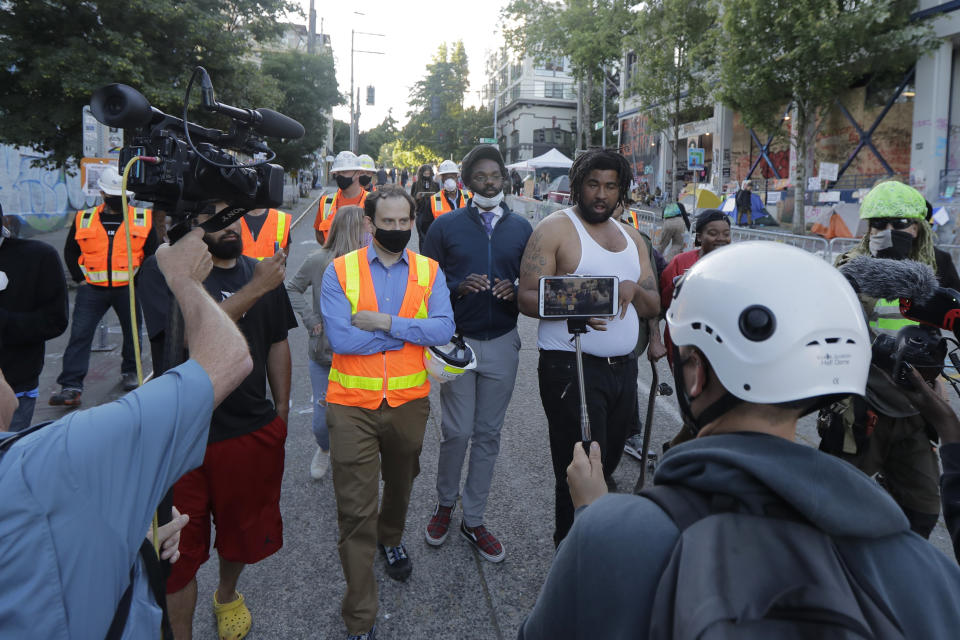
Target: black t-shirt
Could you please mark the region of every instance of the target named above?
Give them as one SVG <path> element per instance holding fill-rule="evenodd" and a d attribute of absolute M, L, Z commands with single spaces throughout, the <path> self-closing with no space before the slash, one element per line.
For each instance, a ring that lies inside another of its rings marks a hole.
<path fill-rule="evenodd" d="M 285 288 L 282 284 L 258 300 L 237 323 L 248 343 L 254 369 L 241 384 L 214 410 L 208 442 L 216 442 L 240 436 L 260 429 L 277 416 L 274 406 L 267 398 L 267 357 L 271 346 L 286 339 L 288 330 L 297 326 L 297 320 L 288 298 Z M 138 288 L 148 332 L 152 342 L 162 339 L 169 307 L 169 291 L 154 259 L 145 262 L 141 271 Z M 238 291 L 252 279 L 258 261 L 242 255 L 232 269 L 213 268 L 203 285 L 216 302 L 220 302 Z"/>

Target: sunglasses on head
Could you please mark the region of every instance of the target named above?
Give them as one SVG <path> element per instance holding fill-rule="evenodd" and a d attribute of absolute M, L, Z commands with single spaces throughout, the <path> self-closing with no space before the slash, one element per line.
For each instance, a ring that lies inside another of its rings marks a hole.
<path fill-rule="evenodd" d="M 915 221 L 911 219 L 903 218 L 875 218 L 870 220 L 869 226 L 874 229 L 881 230 L 885 229 L 889 226 L 896 230 L 902 230 L 912 225 Z"/>

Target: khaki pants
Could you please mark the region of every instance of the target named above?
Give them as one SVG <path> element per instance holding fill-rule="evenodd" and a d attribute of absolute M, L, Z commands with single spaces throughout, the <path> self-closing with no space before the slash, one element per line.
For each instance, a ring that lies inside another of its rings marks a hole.
<path fill-rule="evenodd" d="M 657 249 L 667 262 L 683 250 L 684 242 L 684 233 L 686 229 L 682 216 L 675 216 L 664 220 L 660 237 Z M 670 247 L 669 254 L 665 251 Z"/>
<path fill-rule="evenodd" d="M 377 588 L 373 568 L 378 542 L 386 546 L 396 546 L 401 542 L 413 480 L 420 472 L 419 460 L 429 408 L 429 400 L 425 397 L 394 407 L 388 406 L 385 401 L 375 410 L 332 404 L 328 404 L 327 419 L 330 437 L 332 472 L 338 515 L 339 536 L 338 548 L 347 588 L 342 603 L 342 616 L 350 635 L 368 632 L 375 623 L 377 610 Z M 384 482 L 383 500 L 378 513 L 379 482 L 381 474 Z"/>

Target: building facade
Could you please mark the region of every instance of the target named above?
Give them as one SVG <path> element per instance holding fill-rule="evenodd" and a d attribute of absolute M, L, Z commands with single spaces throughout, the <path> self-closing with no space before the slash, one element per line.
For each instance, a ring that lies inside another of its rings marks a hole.
<path fill-rule="evenodd" d="M 494 122 L 500 149 L 508 164 L 532 158 L 555 148 L 569 157 L 573 157 L 577 104 L 569 62 L 566 58 L 537 64 L 532 57 L 513 59 L 502 50 L 487 58 L 487 83 L 484 94 L 486 104 L 495 114 Z"/>

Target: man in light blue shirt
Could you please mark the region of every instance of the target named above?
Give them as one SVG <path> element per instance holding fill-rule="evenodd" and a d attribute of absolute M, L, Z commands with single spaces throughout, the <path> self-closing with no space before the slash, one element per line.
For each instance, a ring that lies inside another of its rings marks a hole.
<path fill-rule="evenodd" d="M 405 250 L 410 238 L 415 202 L 401 187 L 388 185 L 367 197 L 364 205 L 366 226 L 373 237 L 368 246 L 338 258 L 325 270 L 321 288 L 321 308 L 327 337 L 334 352 L 327 395 L 327 416 L 331 445 L 331 464 L 337 507 L 340 536 L 338 547 L 347 587 L 341 610 L 350 640 L 373 640 L 377 609 L 377 588 L 372 563 L 378 546 L 384 556 L 386 573 L 395 580 L 406 580 L 413 569 L 402 538 L 412 484 L 419 471 L 419 459 L 429 408 L 429 391 L 423 347 L 446 345 L 455 330 L 446 279 L 435 261 Z M 381 475 L 384 485 L 382 501 L 377 500 Z"/>
<path fill-rule="evenodd" d="M 134 580 L 122 638 L 159 638 L 161 613 L 151 594 L 138 552 L 154 511 L 162 496 L 179 477 L 202 463 L 212 409 L 249 374 L 252 364 L 244 339 L 236 327 L 204 290 L 201 283 L 213 265 L 199 229 L 172 246 L 163 246 L 157 253 L 158 262 L 183 312 L 186 334 L 192 359 L 112 403 L 70 414 L 3 447 L 4 440 L 18 435 L 0 432 L 0 496 L 0 638 L 33 639 L 105 638 L 123 595 Z M 12 393 L 0 375 L 0 431 L 7 429 Z M 187 519 L 180 515 L 162 534 L 174 540 Z"/>

